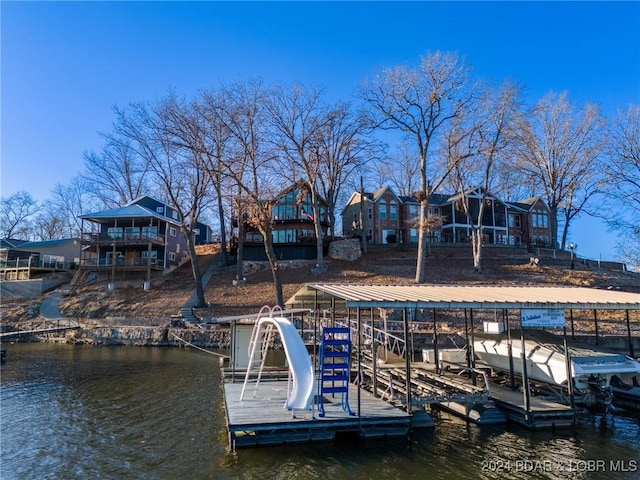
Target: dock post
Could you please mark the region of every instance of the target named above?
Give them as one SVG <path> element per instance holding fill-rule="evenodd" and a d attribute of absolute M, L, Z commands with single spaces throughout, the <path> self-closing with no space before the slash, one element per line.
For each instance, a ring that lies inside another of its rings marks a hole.
<path fill-rule="evenodd" d="M 358 351 L 357 364 L 358 376 L 361 380 L 362 376 L 362 364 L 361 360 L 362 356 L 362 343 L 361 345 L 362 329 L 361 308 L 357 307 L 356 313 L 357 321 L 357 331 L 358 337 L 357 341 Z M 361 423 L 361 393 L 362 381 L 358 381 L 357 398 L 357 414 Z"/>
<path fill-rule="evenodd" d="M 408 339 L 408 332 L 409 330 L 407 313 L 406 308 L 403 311 L 404 337 L 405 345 L 405 356 L 406 374 L 406 378 L 407 404 L 407 413 L 411 415 L 412 414 L 411 397 L 411 372 L 409 352 L 407 351 Z"/>
<path fill-rule="evenodd" d="M 528 376 L 526 360 L 526 354 L 525 335 L 521 316 L 521 323 L 520 321 L 521 331 L 521 355 L 522 365 L 523 387 L 526 420 L 529 425 L 533 424 L 531 423 L 531 414 L 529 381 Z"/>
<path fill-rule="evenodd" d="M 433 338 L 434 358 L 434 362 L 436 373 L 440 374 L 440 364 L 438 354 L 438 341 L 437 330 L 436 311 L 435 307 L 432 311 L 433 319 Z M 406 323 L 406 311 L 403 313 L 405 317 L 404 319 Z M 405 343 L 407 340 L 405 337 Z"/>
<path fill-rule="evenodd" d="M 474 327 L 473 308 L 469 310 L 470 314 L 471 334 L 471 362 L 472 370 L 471 374 L 473 386 L 477 386 L 477 374 L 475 368 L 476 368 L 475 355 L 475 348 L 474 344 L 475 340 Z"/>
<path fill-rule="evenodd" d="M 596 346 L 599 346 L 599 331 L 598 324 L 597 309 L 594 309 L 593 311 L 595 327 L 595 342 Z"/>
<path fill-rule="evenodd" d="M 630 322 L 629 314 L 629 310 L 626 310 L 626 320 L 628 339 L 629 349 L 629 353 L 630 357 L 635 358 L 634 349 L 631 335 Z"/>
<path fill-rule="evenodd" d="M 467 368 L 471 369 L 471 351 L 472 353 L 469 337 L 468 323 L 467 314 L 467 310 L 465 307 L 464 311 L 465 329 L 465 339 L 467 348 L 466 350 Z"/>
<path fill-rule="evenodd" d="M 571 334 L 572 340 L 575 340 L 574 320 L 573 313 L 573 309 L 570 309 L 570 314 L 571 330 Z"/>
<path fill-rule="evenodd" d="M 510 386 L 511 390 L 516 390 L 515 378 L 515 374 L 513 356 L 513 344 L 509 322 L 508 313 L 506 315 L 506 324 L 508 343 L 509 370 L 510 380 Z"/>
<path fill-rule="evenodd" d="M 571 360 L 569 351 L 567 343 L 567 337 L 566 324 L 563 328 L 563 341 L 564 345 L 565 357 L 567 376 L 567 382 L 571 409 L 575 408 L 575 401 L 573 385 Z"/>

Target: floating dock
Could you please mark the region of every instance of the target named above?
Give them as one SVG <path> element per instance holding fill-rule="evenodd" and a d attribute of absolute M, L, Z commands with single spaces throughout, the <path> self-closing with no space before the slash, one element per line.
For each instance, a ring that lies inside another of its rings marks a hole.
<path fill-rule="evenodd" d="M 223 383 L 229 445 L 234 450 L 238 448 L 332 441 L 341 436 L 355 436 L 359 438 L 373 438 L 400 437 L 408 435 L 412 427 L 412 415 L 378 398 L 353 384 L 349 384 L 349 393 L 352 415 L 343 409 L 339 394 L 334 399 L 331 394 L 323 396 L 324 417 L 319 416 L 317 402 L 319 397 L 316 395 L 310 410 L 289 410 L 284 408 L 288 390 L 287 375 L 285 371 L 281 378 L 263 379 L 257 388 L 250 387 L 245 393 L 244 399 L 240 400 L 243 385 L 242 381 L 231 382 L 227 377 Z"/>
<path fill-rule="evenodd" d="M 491 397 L 498 408 L 502 410 L 509 420 L 535 430 L 549 428 L 559 428 L 572 426 L 575 422 L 575 411 L 569 406 L 557 403 L 534 396 L 530 396 L 530 407 L 528 413 L 526 409 L 524 397 L 522 392 L 491 384 Z"/>

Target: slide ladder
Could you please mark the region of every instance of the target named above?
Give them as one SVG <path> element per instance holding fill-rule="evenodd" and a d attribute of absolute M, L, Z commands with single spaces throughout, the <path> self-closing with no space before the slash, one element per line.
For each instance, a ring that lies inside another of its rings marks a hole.
<path fill-rule="evenodd" d="M 348 399 L 348 395 L 350 379 L 350 369 L 351 347 L 350 329 L 341 327 L 324 327 L 322 331 L 319 361 L 320 367 L 320 400 L 318 404 L 319 417 L 324 417 L 325 413 L 323 401 L 324 394 L 341 394 L 341 405 L 343 410 L 349 413 L 349 415 L 354 415 L 349 406 Z"/>
<path fill-rule="evenodd" d="M 253 329 L 248 348 L 249 352 L 249 360 L 241 393 L 240 400 L 243 400 L 246 388 L 250 380 L 251 371 L 257 369 L 258 372 L 255 381 L 255 386 L 253 396 L 255 398 L 258 386 L 260 382 L 265 363 L 273 329 L 273 324 L 269 323 L 266 324 L 264 334 L 261 331 L 262 323 L 260 323 L 260 319 L 266 309 L 270 317 L 275 312 L 265 305 L 260 311 L 258 315 Z M 256 350 L 260 350 L 256 359 Z"/>
<path fill-rule="evenodd" d="M 255 399 L 257 390 L 261 377 L 274 328 L 280 335 L 285 352 L 288 365 L 288 373 L 287 398 L 283 407 L 291 411 L 295 417 L 295 410 L 308 410 L 312 404 L 314 390 L 316 386 L 314 368 L 302 338 L 291 320 L 280 316 L 273 316 L 277 309 L 282 316 L 282 309 L 276 306 L 272 310 L 265 306 L 260 312 L 256 321 L 249 344 L 249 361 L 240 397 L 241 402 L 244 398 L 245 391 L 250 379 L 251 371 L 257 369 L 253 398 Z M 263 316 L 263 312 L 266 307 L 268 316 Z"/>

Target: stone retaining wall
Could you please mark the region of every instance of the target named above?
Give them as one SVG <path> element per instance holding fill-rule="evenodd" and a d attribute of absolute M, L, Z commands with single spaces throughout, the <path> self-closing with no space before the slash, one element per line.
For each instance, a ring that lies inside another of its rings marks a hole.
<path fill-rule="evenodd" d="M 187 342 L 195 346 L 203 348 L 229 348 L 230 342 L 230 329 L 209 329 L 203 330 L 192 328 L 175 328 L 167 326 L 157 327 L 131 327 L 121 326 L 119 327 L 98 327 L 82 328 L 59 334 L 52 334 L 34 335 L 24 340 L 32 341 L 97 345 L 161 346 L 184 347 Z M 178 340 L 175 336 L 183 340 Z"/>
<path fill-rule="evenodd" d="M 334 241 L 329 244 L 328 254 L 332 258 L 340 260 L 353 261 L 358 260 L 362 256 L 360 243 L 360 239 L 347 239 L 345 240 Z"/>

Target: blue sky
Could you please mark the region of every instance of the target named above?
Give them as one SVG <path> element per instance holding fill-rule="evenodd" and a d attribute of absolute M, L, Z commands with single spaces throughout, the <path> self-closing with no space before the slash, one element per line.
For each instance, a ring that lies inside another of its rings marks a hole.
<path fill-rule="evenodd" d="M 426 51 L 455 50 L 473 66 L 476 74 L 499 81 L 509 77 L 526 85 L 527 100 L 532 103 L 549 91 L 568 91 L 570 100 L 580 104 L 586 101 L 598 103 L 607 116 L 631 102 L 640 103 L 640 2 L 174 2 L 27 2 L 1 1 L 1 195 L 5 197 L 24 189 L 40 201 L 46 200 L 56 183 L 66 183 L 82 169 L 82 152 L 102 148 L 98 132 L 111 129 L 113 105 L 125 106 L 129 101 L 146 101 L 163 96 L 171 88 L 186 96 L 227 81 L 257 77 L 267 82 L 298 82 L 323 85 L 328 98 L 350 100 L 359 82 L 379 68 L 417 61 Z M 598 222 L 581 221 L 572 231 L 571 239 L 579 245 L 578 254 L 611 259 L 613 239 Z"/>

